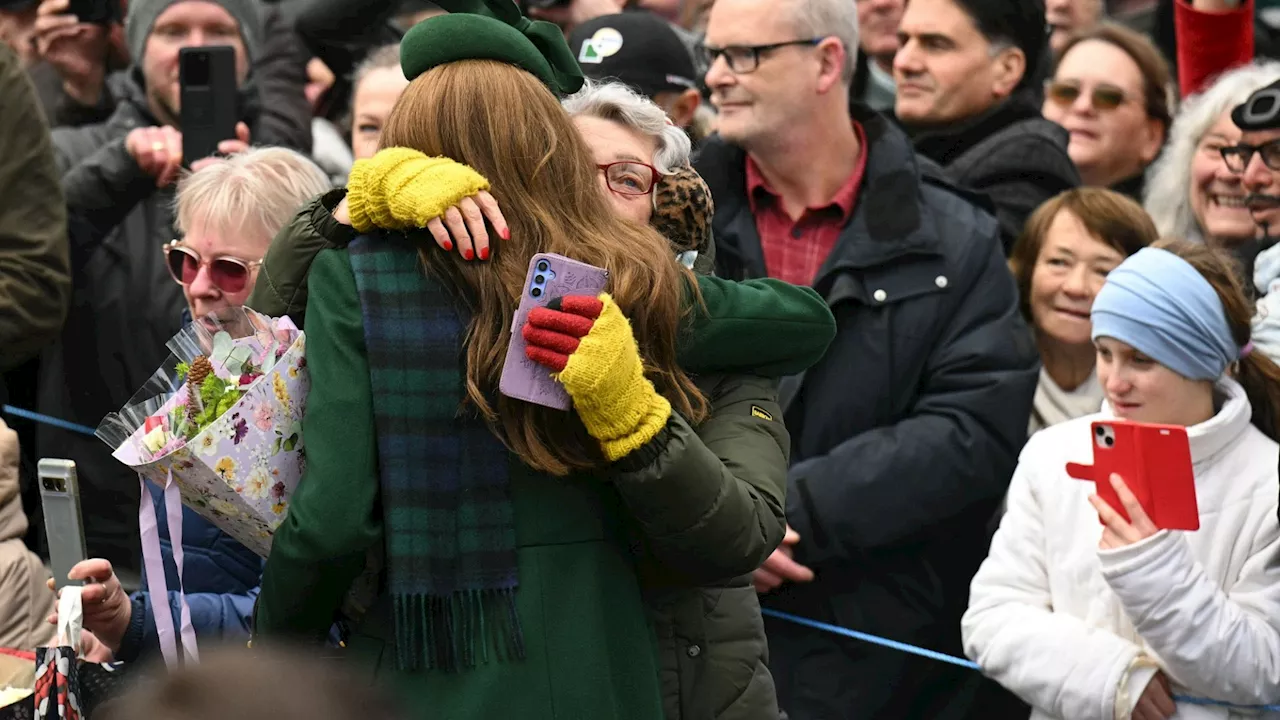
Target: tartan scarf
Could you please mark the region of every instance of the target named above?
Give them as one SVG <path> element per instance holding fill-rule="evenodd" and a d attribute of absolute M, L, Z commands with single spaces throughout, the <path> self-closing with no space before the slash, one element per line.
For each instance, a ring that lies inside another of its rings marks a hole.
<path fill-rule="evenodd" d="M 388 588 L 393 597 L 398 667 L 405 669 L 467 670 L 493 656 L 500 661 L 524 657 L 523 636 L 514 600 L 518 581 L 507 450 L 474 412 L 464 411 L 465 381 L 463 350 L 467 318 L 442 285 L 426 274 L 414 245 L 402 236 L 381 233 L 356 237 L 348 250 L 360 298 L 375 417 L 387 557 Z"/>

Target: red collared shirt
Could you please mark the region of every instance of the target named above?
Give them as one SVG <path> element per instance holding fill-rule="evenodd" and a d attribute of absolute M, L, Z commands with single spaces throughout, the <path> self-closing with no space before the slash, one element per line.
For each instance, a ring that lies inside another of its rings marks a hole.
<path fill-rule="evenodd" d="M 754 161 L 748 156 L 746 167 L 746 176 L 748 200 L 760 238 L 767 273 L 771 277 L 805 287 L 813 283 L 821 267 L 837 242 L 841 231 L 851 217 L 866 167 L 867 149 L 864 129 L 855 121 L 854 126 L 861 150 L 854 172 L 827 205 L 807 208 L 794 222 L 783 207 L 780 197 L 770 187 Z"/>

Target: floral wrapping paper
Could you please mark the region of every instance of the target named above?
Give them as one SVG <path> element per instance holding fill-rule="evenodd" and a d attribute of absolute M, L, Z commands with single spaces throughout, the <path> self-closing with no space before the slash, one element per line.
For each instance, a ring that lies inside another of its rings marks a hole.
<path fill-rule="evenodd" d="M 285 517 L 289 499 L 305 468 L 301 422 L 310 385 L 305 358 L 305 336 L 300 334 L 270 370 L 257 380 L 237 403 L 185 445 L 147 463 L 138 464 L 135 449 L 145 429 L 139 428 L 129 442 L 122 445 L 112 455 L 163 488 L 169 469 L 185 504 L 263 558 L 268 555 L 273 533 Z M 166 403 L 166 410 L 182 400 L 177 394 Z"/>

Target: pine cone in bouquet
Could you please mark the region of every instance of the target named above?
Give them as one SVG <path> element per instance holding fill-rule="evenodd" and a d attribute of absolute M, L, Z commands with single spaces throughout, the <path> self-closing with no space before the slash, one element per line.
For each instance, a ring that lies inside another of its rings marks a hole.
<path fill-rule="evenodd" d="M 213 371 L 212 365 L 207 356 L 201 354 L 192 362 L 187 375 L 187 386 L 188 396 L 187 411 L 188 419 L 194 423 L 201 408 L 200 393 L 202 385 L 206 379 Z"/>
<path fill-rule="evenodd" d="M 269 319 L 246 308 L 231 309 L 244 316 L 236 328 L 228 329 L 229 322 L 209 331 L 210 317 L 195 321 L 169 343 L 172 364 L 157 370 L 156 392 L 146 386 L 135 398 L 145 394 L 145 401 L 131 404 L 106 419 L 97 434 L 114 448 L 113 456 L 161 487 L 172 481 L 180 490 L 183 503 L 257 553 L 266 556 L 274 530 L 283 520 L 290 497 L 306 463 L 300 425 L 309 388 L 304 336 L 287 318 Z"/>

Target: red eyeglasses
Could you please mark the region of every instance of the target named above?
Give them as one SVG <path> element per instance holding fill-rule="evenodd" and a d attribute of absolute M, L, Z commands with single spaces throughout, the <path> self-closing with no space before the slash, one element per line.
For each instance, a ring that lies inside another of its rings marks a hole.
<path fill-rule="evenodd" d="M 261 265 L 261 261 L 246 261 L 235 257 L 223 256 L 208 260 L 202 258 L 200 254 L 190 248 L 180 245 L 178 240 L 174 240 L 164 246 L 168 270 L 175 281 L 181 285 L 187 286 L 194 282 L 202 266 L 209 267 L 209 278 L 213 285 L 224 293 L 235 294 L 243 291 L 247 286 L 253 269 Z"/>

